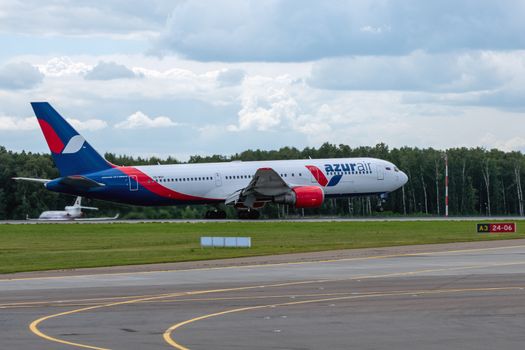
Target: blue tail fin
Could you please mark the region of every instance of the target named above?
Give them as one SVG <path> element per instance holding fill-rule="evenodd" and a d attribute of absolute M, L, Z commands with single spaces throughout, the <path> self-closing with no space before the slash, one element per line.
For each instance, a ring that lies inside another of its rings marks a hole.
<path fill-rule="evenodd" d="M 31 105 L 37 118 L 56 165 L 59 170 L 61 176 L 77 175 L 86 174 L 107 169 L 113 166 L 108 162 L 93 149 L 87 141 L 62 117 L 57 112 L 48 102 L 32 102 Z"/>

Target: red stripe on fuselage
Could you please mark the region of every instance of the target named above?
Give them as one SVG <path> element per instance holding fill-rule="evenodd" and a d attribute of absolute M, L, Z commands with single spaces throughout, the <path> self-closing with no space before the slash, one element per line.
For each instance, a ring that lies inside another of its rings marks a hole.
<path fill-rule="evenodd" d="M 61 153 L 64 148 L 64 144 L 51 125 L 44 120 L 38 118 L 38 121 L 47 143 L 52 153 L 58 154 Z"/>
<path fill-rule="evenodd" d="M 312 165 L 306 165 L 306 167 L 312 174 L 316 180 L 320 185 L 324 187 L 328 184 L 328 180 L 321 170 L 317 167 Z"/>
<path fill-rule="evenodd" d="M 176 200 L 187 201 L 207 201 L 214 202 L 221 201 L 218 199 L 212 199 L 208 198 L 189 195 L 177 192 L 163 186 L 154 180 L 149 176 L 143 172 L 134 167 L 125 166 L 123 167 L 115 167 L 124 173 L 129 176 L 136 176 L 138 183 L 146 189 L 153 193 L 163 197 L 172 199 Z"/>

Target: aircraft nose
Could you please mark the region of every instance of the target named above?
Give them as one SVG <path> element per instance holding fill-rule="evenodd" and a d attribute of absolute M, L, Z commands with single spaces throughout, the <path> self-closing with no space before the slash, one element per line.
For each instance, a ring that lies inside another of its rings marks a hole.
<path fill-rule="evenodd" d="M 399 172 L 401 173 L 399 179 L 401 183 L 401 185 L 405 185 L 408 181 L 408 176 L 402 171 Z"/>

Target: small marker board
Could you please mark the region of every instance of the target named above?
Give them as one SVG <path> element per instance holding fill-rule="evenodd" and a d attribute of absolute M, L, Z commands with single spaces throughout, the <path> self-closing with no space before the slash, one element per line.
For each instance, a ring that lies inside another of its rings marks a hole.
<path fill-rule="evenodd" d="M 512 222 L 512 223 L 508 222 L 510 223 L 478 223 L 477 226 L 477 232 L 480 233 L 515 233 L 516 231 L 516 223 Z"/>

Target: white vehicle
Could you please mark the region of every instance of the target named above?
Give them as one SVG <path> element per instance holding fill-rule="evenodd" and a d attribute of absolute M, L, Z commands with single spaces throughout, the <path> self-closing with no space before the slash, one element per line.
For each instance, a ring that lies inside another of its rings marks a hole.
<path fill-rule="evenodd" d="M 117 166 L 107 161 L 61 116 L 47 102 L 37 102 L 32 105 L 61 177 L 52 180 L 20 178 L 15 179 L 41 182 L 49 190 L 91 198 L 130 204 L 149 206 L 201 204 L 215 205 L 216 209 L 207 212 L 206 218 L 224 218 L 226 214 L 216 206 L 223 204 L 236 206 L 240 218 L 258 218 L 258 209 L 270 202 L 290 205 L 299 208 L 312 208 L 321 206 L 325 198 L 376 195 L 383 200 L 387 194 L 403 186 L 409 178 L 393 164 L 385 160 L 370 158 L 313 159 L 193 164 L 142 166 Z"/>

